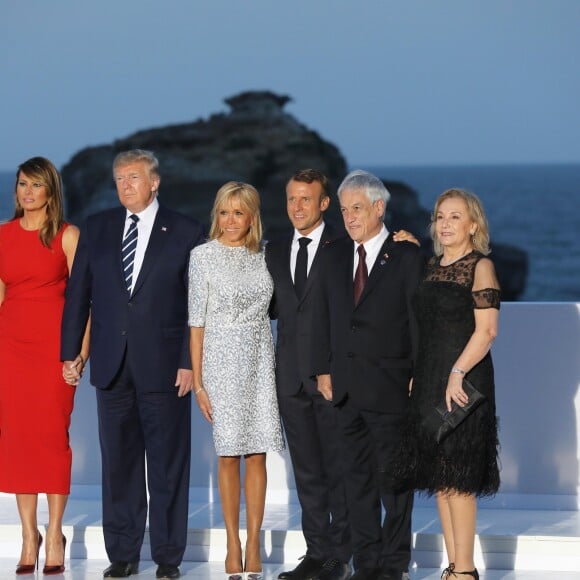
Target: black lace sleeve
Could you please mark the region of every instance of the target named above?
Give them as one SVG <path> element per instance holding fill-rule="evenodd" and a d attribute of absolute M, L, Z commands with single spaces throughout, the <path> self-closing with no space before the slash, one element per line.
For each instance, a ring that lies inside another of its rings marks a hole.
<path fill-rule="evenodd" d="M 500 309 L 500 290 L 493 288 L 488 288 L 472 292 L 473 304 L 475 309 L 484 309 L 491 308 Z"/>

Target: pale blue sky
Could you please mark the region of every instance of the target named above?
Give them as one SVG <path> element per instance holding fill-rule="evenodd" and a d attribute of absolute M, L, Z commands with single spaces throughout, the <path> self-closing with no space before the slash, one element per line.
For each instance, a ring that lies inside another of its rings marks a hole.
<path fill-rule="evenodd" d="M 357 0 L 100 0 L 94 3 L 81 0 L 0 0 L 0 70 L 2 82 L 0 113 L 0 170 L 12 170 L 30 155 L 46 155 L 60 166 L 82 147 L 106 143 L 143 128 L 190 121 L 227 109 L 222 99 L 243 90 L 268 89 L 290 95 L 294 100 L 286 109 L 339 147 L 351 165 L 580 162 L 580 0 Z"/>

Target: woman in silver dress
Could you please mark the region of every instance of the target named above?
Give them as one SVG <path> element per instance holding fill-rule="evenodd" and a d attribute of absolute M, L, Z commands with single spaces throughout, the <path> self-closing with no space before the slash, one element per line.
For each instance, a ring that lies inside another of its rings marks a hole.
<path fill-rule="evenodd" d="M 213 435 L 218 461 L 218 484 L 227 535 L 226 578 L 260 580 L 262 567 L 260 553 L 259 535 L 264 513 L 266 486 L 266 451 L 281 451 L 284 446 L 275 390 L 274 349 L 268 311 L 274 285 L 266 267 L 261 240 L 262 232 L 259 194 L 251 185 L 230 181 L 218 190 L 213 208 L 209 242 L 195 248 L 191 253 L 189 273 L 189 319 L 195 396 L 202 415 L 213 425 Z M 244 564 L 239 533 L 240 493 L 241 489 L 240 470 L 242 455 L 245 461 L 245 478 L 244 485 L 247 520 L 247 538 Z"/>

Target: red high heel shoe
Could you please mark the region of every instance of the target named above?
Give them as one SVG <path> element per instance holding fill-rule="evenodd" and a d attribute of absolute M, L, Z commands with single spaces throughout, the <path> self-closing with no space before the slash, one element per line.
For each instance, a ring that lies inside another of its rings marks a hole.
<path fill-rule="evenodd" d="M 38 531 L 38 541 L 36 555 L 36 561 L 32 564 L 18 564 L 16 568 L 15 574 L 18 575 L 30 574 L 34 573 L 35 569 L 38 570 L 39 557 L 39 553 L 43 540 L 42 535 Z"/>
<path fill-rule="evenodd" d="M 63 548 L 63 563 L 59 565 L 45 565 L 43 569 L 43 575 L 54 575 L 63 573 L 65 571 L 64 558 L 64 554 L 66 547 L 66 538 L 63 534 L 62 538 Z"/>

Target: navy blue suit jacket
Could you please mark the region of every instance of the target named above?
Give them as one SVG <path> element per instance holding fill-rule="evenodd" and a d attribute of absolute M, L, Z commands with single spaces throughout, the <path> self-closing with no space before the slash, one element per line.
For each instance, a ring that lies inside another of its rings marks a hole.
<path fill-rule="evenodd" d="M 73 360 L 80 351 L 84 329 L 91 313 L 90 355 L 91 383 L 98 388 L 107 388 L 115 378 L 126 355 L 136 384 L 141 391 L 152 392 L 173 391 L 178 368 L 190 369 L 187 293 L 189 254 L 193 247 L 204 241 L 203 228 L 197 221 L 160 205 L 155 220 L 142 265 L 131 296 L 127 291 L 122 273 L 121 256 L 121 245 L 126 216 L 126 209 L 121 207 L 99 213 L 89 217 L 81 232 L 70 279 L 67 286 L 62 326 L 61 360 Z"/>

